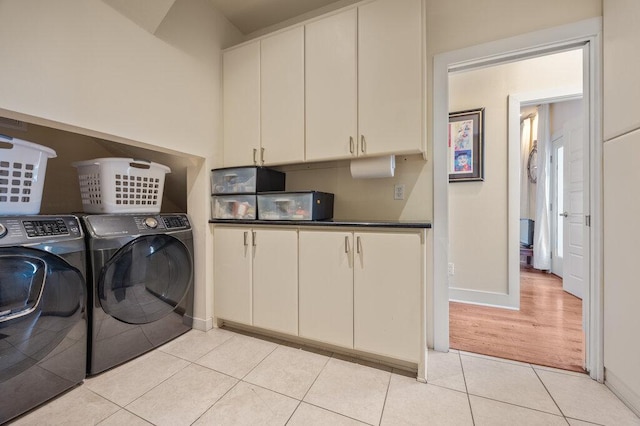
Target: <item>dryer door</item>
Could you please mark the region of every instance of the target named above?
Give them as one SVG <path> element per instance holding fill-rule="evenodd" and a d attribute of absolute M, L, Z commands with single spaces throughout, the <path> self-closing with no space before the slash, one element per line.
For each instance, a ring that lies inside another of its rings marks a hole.
<path fill-rule="evenodd" d="M 43 359 L 56 349 L 67 336 L 74 340 L 71 330 L 81 322 L 84 327 L 85 285 L 82 273 L 58 256 L 44 251 L 21 247 L 0 247 L 0 385 L 11 377 L 15 377 Z M 0 411 L 3 406 L 0 402 Z"/>
<path fill-rule="evenodd" d="M 103 267 L 97 288 L 101 306 L 105 312 L 121 321 L 132 324 L 143 324 L 153 322 L 173 312 L 184 298 L 192 284 L 193 266 L 191 255 L 185 245 L 173 236 L 160 234 L 140 237 L 123 246 Z"/>

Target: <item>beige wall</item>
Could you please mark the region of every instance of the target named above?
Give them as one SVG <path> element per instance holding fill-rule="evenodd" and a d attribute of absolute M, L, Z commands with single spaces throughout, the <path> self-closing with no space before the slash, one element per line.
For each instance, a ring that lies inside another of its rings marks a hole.
<path fill-rule="evenodd" d="M 207 220 L 209 216 L 208 190 L 210 169 L 221 163 L 221 49 L 240 40 L 242 35 L 206 0 L 177 0 L 155 33 L 151 34 L 99 0 L 30 0 L 3 0 L 0 4 L 0 55 L 6 62 L 0 69 L 0 114 L 95 137 L 179 155 L 188 161 L 186 199 L 194 227 L 194 241 L 196 248 L 196 297 L 195 314 L 202 328 L 212 317 L 212 275 L 211 271 L 212 243 Z M 78 140 L 79 150 L 92 159 L 104 151 L 83 140 Z M 67 157 L 64 149 L 60 149 L 58 162 L 70 162 L 76 151 Z M 59 210 L 48 200 L 45 211 Z"/>
<path fill-rule="evenodd" d="M 604 361 L 606 382 L 640 415 L 640 342 L 637 325 L 640 321 L 640 280 L 636 269 L 639 254 L 640 228 L 637 224 L 640 213 L 640 199 L 637 194 L 640 183 L 640 169 L 637 164 L 640 157 L 640 86 L 637 79 L 640 74 L 640 59 L 634 54 L 640 41 L 640 28 L 637 24 L 640 17 L 640 3 L 636 0 L 604 0 L 604 63 L 603 67 L 604 91 L 604 253 Z"/>
<path fill-rule="evenodd" d="M 509 95 L 528 93 L 556 88 L 575 87 L 580 88 L 582 84 L 582 50 L 563 53 L 450 75 L 449 82 L 450 112 L 485 107 L 485 179 L 481 182 L 461 182 L 449 184 L 450 262 L 455 263 L 455 275 L 450 277 L 450 287 L 469 290 L 506 294 L 508 289 L 507 259 L 508 201 L 507 192 L 508 152 L 509 148 L 507 138 L 508 105 L 507 100 Z M 512 149 L 519 149 L 519 140 Z"/>

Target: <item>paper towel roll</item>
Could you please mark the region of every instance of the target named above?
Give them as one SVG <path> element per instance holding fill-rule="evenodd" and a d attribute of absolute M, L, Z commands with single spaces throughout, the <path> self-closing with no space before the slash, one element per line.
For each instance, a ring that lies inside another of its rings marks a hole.
<path fill-rule="evenodd" d="M 391 156 L 364 158 L 351 160 L 350 167 L 351 176 L 354 178 L 380 178 L 393 177 L 395 168 L 395 155 L 389 155 Z"/>

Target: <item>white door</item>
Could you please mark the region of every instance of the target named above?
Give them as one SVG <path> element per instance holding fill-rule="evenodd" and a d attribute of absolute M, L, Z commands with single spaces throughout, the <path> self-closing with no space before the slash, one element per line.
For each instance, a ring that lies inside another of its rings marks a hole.
<path fill-rule="evenodd" d="M 564 182 L 563 195 L 564 210 L 558 213 L 563 216 L 564 226 L 564 234 L 563 249 L 564 253 L 563 278 L 563 286 L 564 290 L 582 299 L 585 292 L 588 262 L 584 261 L 588 258 L 588 227 L 585 222 L 586 218 L 585 206 L 585 186 L 588 181 L 585 177 L 586 156 L 584 150 L 583 126 L 581 122 L 576 120 L 566 123 L 563 130 L 564 149 Z"/>
<path fill-rule="evenodd" d="M 551 272 L 559 277 L 563 277 L 564 239 L 564 219 L 562 213 L 565 211 L 564 202 L 564 137 L 561 135 L 552 141 L 552 151 L 551 174 L 552 180 L 551 185 L 552 193 L 551 216 L 551 250 L 552 254 L 551 263 Z"/>

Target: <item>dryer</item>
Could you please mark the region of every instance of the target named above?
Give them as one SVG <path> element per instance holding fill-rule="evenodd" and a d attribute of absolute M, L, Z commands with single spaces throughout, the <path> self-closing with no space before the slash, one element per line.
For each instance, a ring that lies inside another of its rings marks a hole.
<path fill-rule="evenodd" d="M 94 375 L 120 364 L 159 346 L 191 329 L 193 320 L 193 239 L 191 226 L 187 214 L 106 214 L 83 216 L 82 222 L 86 231 L 89 275 L 89 355 L 87 369 L 88 374 Z"/>
<path fill-rule="evenodd" d="M 5 422 L 39 405 L 83 381 L 86 372 L 87 330 L 85 267 L 86 263 L 84 235 L 77 217 L 65 215 L 58 216 L 31 215 L 27 216 L 0 216 L 0 424 Z"/>

